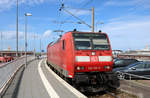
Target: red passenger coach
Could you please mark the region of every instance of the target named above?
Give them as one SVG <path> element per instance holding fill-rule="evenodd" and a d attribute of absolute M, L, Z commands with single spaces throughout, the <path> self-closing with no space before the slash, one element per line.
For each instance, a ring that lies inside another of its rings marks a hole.
<path fill-rule="evenodd" d="M 71 80 L 72 82 L 73 83 L 80 84 L 80 88 L 83 85 L 87 84 L 86 86 L 86 90 L 89 91 L 97 91 L 106 89 L 109 87 L 115 87 L 115 88 L 119 86 L 119 82 L 116 76 L 112 71 L 113 59 L 112 55 L 112 51 L 109 39 L 106 33 L 97 32 L 97 33 L 88 32 L 84 32 L 72 31 L 73 32 L 68 32 L 66 33 L 60 38 L 55 42 L 50 43 L 47 48 L 47 63 L 54 69 L 65 77 Z"/>

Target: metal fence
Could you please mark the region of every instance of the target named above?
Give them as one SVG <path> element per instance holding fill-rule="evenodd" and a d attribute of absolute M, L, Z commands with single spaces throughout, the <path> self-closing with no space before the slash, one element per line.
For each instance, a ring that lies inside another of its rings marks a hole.
<path fill-rule="evenodd" d="M 117 74 L 119 79 L 122 80 L 122 79 L 127 80 L 150 80 L 150 78 L 148 77 L 138 75 L 127 73 L 122 72 L 118 71 L 116 72 Z"/>
<path fill-rule="evenodd" d="M 149 98 L 150 96 L 150 92 L 149 94 L 150 90 L 150 78 L 148 77 L 141 76 L 127 73 L 119 72 L 120 71 L 116 72 L 118 76 L 118 77 L 120 80 L 121 86 L 120 84 L 120 89 L 123 91 L 133 95 L 137 96 L 136 98 Z M 132 97 L 134 98 L 136 97 Z"/>

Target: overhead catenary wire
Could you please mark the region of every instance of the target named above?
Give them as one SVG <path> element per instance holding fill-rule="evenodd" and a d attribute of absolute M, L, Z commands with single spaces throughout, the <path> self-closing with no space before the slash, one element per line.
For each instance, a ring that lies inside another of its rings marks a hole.
<path fill-rule="evenodd" d="M 63 10 L 71 15 L 80 21 L 81 21 L 81 23 L 86 25 L 90 28 L 93 28 L 84 21 L 78 17 L 76 16 L 72 13 L 64 8 L 64 4 L 62 4 L 61 9 L 60 7 L 59 11 Z"/>
<path fill-rule="evenodd" d="M 91 3 L 92 3 L 93 0 L 89 0 L 89 1 L 79 8 L 71 8 L 74 9 L 78 9 L 74 12 L 77 13 L 82 10 L 88 10 L 84 8 Z M 64 19 L 67 20 L 68 20 L 68 18 Z M 64 3 L 65 2 L 61 3 L 64 4 Z M 91 11 L 90 8 L 89 11 Z M 65 7 L 68 8 L 70 7 Z M 69 18 L 70 18 L 70 17 L 69 16 Z"/>
<path fill-rule="evenodd" d="M 74 13 L 78 13 L 79 11 L 83 10 L 83 8 L 90 4 L 90 3 L 92 3 L 93 0 L 90 0 L 86 3 L 82 7 L 78 8 Z M 83 21 L 82 19 L 79 19 L 79 20 L 82 20 L 80 23 L 85 24 L 90 28 L 92 27 Z M 59 0 L 61 3 L 61 5 L 64 4 L 64 0 Z M 71 18 L 71 17 L 68 17 L 66 19 L 64 19 L 64 21 L 69 20 L 69 18 Z M 93 11 L 91 9 L 88 9 L 89 11 Z M 69 8 L 65 6 L 65 8 Z M 76 18 L 78 18 L 77 16 Z M 72 16 L 74 17 L 73 15 Z M 85 9 L 84 9 L 85 10 Z M 86 9 L 87 10 L 87 9 Z M 62 24 L 61 25 L 62 25 Z"/>

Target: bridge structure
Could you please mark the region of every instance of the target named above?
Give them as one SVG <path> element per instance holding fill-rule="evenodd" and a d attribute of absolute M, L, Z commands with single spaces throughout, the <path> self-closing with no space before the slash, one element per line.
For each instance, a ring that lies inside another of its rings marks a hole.
<path fill-rule="evenodd" d="M 27 58 L 28 63 L 26 69 L 24 65 L 25 63 L 25 58 L 26 57 L 22 56 L 8 63 L 6 63 L 2 65 L 0 65 L 0 98 L 85 98 L 89 97 L 83 94 L 65 81 L 61 78 L 48 67 L 46 63 L 46 57 L 43 57 L 39 59 L 36 59 L 35 56 L 28 56 L 28 60 Z M 150 93 L 150 86 L 147 86 L 139 85 L 133 82 L 121 80 L 121 85 L 119 89 L 120 89 L 129 93 L 140 96 L 140 98 L 147 98 L 150 96 L 149 91 Z M 137 91 L 139 94 L 139 95 L 136 93 Z"/>
<path fill-rule="evenodd" d="M 16 57 L 16 51 L 0 51 L 0 56 L 9 56 Z M 18 51 L 18 56 L 22 56 L 25 55 L 25 51 Z M 28 50 L 27 55 L 33 55 L 35 53 L 33 51 L 29 51 Z"/>

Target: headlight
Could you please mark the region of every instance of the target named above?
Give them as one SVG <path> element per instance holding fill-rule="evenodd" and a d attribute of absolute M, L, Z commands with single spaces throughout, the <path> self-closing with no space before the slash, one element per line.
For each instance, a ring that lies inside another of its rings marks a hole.
<path fill-rule="evenodd" d="M 80 70 L 80 67 L 77 67 L 77 70 Z"/>
<path fill-rule="evenodd" d="M 83 66 L 79 66 L 75 69 L 80 70 L 84 70 L 86 68 Z"/>
<path fill-rule="evenodd" d="M 104 69 L 110 69 L 110 66 L 104 66 Z"/>

